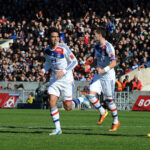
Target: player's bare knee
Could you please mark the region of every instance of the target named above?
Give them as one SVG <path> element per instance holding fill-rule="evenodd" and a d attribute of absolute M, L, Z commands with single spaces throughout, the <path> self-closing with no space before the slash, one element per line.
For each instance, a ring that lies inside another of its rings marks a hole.
<path fill-rule="evenodd" d="M 72 108 L 71 107 L 64 104 L 64 109 L 68 111 L 72 110 Z"/>
<path fill-rule="evenodd" d="M 72 107 L 67 107 L 64 109 L 68 111 L 72 110 Z"/>
<path fill-rule="evenodd" d="M 65 110 L 69 111 L 72 110 L 72 103 L 66 102 L 68 103 L 64 102 L 64 106 Z"/>

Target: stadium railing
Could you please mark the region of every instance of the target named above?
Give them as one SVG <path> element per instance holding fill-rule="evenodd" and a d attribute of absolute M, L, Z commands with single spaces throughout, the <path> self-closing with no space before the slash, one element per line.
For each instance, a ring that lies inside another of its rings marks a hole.
<path fill-rule="evenodd" d="M 46 94 L 46 88 L 47 90 L 48 83 L 43 83 L 39 84 L 37 81 L 37 83 L 27 82 L 21 82 L 24 84 L 25 90 L 19 90 L 21 89 L 13 90 L 0 90 L 0 93 L 5 93 L 20 94 L 19 99 L 16 104 L 17 106 L 17 103 L 27 103 L 27 100 L 29 93 L 33 93 L 35 98 L 38 104 L 43 102 L 43 96 L 45 92 Z M 132 92 L 124 91 L 122 92 L 115 92 L 115 101 L 117 105 L 119 111 L 120 110 L 131 110 L 133 106 L 133 105 L 137 99 L 139 95 L 150 95 L 150 91 L 134 91 Z M 84 86 L 88 86 L 89 83 L 87 82 L 77 82 L 75 88 L 74 96 L 75 98 L 80 96 L 81 90 L 82 90 L 86 87 Z M 63 103 L 62 105 L 61 96 L 58 102 L 58 106 L 59 108 L 63 108 Z M 81 109 L 85 109 L 87 108 L 83 105 L 82 105 L 78 108 Z M 14 82 L 16 83 L 10 82 L 13 84 L 19 84 L 19 82 Z M 92 108 L 90 109 L 96 109 L 92 106 L 91 106 Z M 0 81 L 0 85 L 2 85 L 1 83 Z M 33 87 L 35 88 L 30 88 Z M 6 86 L 6 83 L 5 84 Z"/>
<path fill-rule="evenodd" d="M 119 92 L 115 92 L 115 102 L 117 106 L 117 109 L 120 110 L 130 110 L 132 109 L 132 105 L 130 103 L 129 97 L 130 93 L 128 89 L 127 91 Z M 85 86 L 80 85 L 80 86 L 77 87 L 77 95 L 75 96 L 79 97 L 81 92 L 82 91 L 83 91 Z M 98 95 L 97 96 L 102 103 L 104 102 L 103 97 L 104 96 Z M 79 108 L 80 109 L 87 109 L 85 105 L 81 104 Z M 92 106 L 94 105 L 91 105 L 91 109 L 96 109 Z"/>

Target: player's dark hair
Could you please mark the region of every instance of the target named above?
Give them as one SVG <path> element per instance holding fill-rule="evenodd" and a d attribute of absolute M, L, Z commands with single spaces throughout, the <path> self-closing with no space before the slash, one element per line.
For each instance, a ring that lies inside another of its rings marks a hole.
<path fill-rule="evenodd" d="M 55 32 L 59 34 L 59 30 L 57 28 L 53 27 L 51 27 L 50 29 L 49 27 L 48 35 L 51 36 L 51 33 Z"/>
<path fill-rule="evenodd" d="M 106 38 L 106 29 L 103 27 L 99 27 L 95 29 L 95 32 L 102 35 L 102 37 Z"/>

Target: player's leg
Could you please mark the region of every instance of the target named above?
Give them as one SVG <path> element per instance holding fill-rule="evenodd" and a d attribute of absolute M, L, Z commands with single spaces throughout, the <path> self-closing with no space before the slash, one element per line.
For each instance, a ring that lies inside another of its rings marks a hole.
<path fill-rule="evenodd" d="M 57 105 L 58 98 L 60 95 L 60 93 L 57 87 L 57 86 L 52 87 L 51 85 L 48 89 L 49 99 L 50 109 L 50 113 L 55 126 L 55 130 L 54 130 L 50 133 L 48 134 L 51 135 L 58 135 L 62 133 L 61 127 L 60 124 L 59 112 L 56 103 Z"/>
<path fill-rule="evenodd" d="M 78 107 L 79 104 L 83 103 L 83 101 L 80 98 L 76 98 L 77 99 L 69 98 L 70 100 L 68 100 L 68 98 L 64 98 L 63 104 L 65 109 L 65 110 L 69 111 L 69 110 L 72 110 L 75 109 L 76 107 Z M 73 100 L 72 99 L 73 99 Z"/>
<path fill-rule="evenodd" d="M 88 93 L 87 97 L 89 100 L 95 107 L 96 108 L 99 110 L 100 114 L 100 118 L 98 124 L 98 125 L 103 124 L 101 123 L 105 120 L 104 119 L 108 114 L 107 110 L 106 112 L 105 110 L 100 103 L 100 102 L 96 96 L 97 93 L 100 94 L 102 89 L 101 86 L 100 80 L 96 78 L 98 77 L 97 76 L 95 77 L 94 77 L 89 86 L 89 95 Z"/>
<path fill-rule="evenodd" d="M 100 117 L 98 123 L 96 124 L 101 125 L 102 124 L 105 118 L 108 114 L 107 110 L 104 109 L 102 105 L 101 105 L 99 100 L 98 100 L 96 96 L 96 92 L 90 91 L 89 90 L 89 94 L 88 97 L 90 102 L 94 105 L 96 109 L 98 109 L 100 113 Z"/>
<path fill-rule="evenodd" d="M 107 105 L 112 114 L 113 119 L 112 128 L 111 126 L 110 131 L 116 131 L 118 128 L 120 124 L 120 122 L 118 120 L 118 114 L 116 105 L 114 101 L 114 93 L 115 81 L 113 80 L 101 80 L 101 82 L 103 89 L 104 94 L 106 102 Z"/>
<path fill-rule="evenodd" d="M 61 91 L 63 100 L 63 104 L 66 111 L 67 110 L 68 111 L 73 109 L 79 105 L 80 103 L 81 102 L 77 99 L 73 99 L 74 91 L 74 83 L 73 82 L 69 82 L 64 84 L 63 84 L 61 88 L 62 90 Z"/>
<path fill-rule="evenodd" d="M 87 96 L 82 94 L 83 95 L 79 95 L 81 96 L 73 100 L 77 100 L 81 103 L 79 104 L 84 104 L 86 107 L 90 109 L 91 107 L 90 103 L 87 98 Z"/>

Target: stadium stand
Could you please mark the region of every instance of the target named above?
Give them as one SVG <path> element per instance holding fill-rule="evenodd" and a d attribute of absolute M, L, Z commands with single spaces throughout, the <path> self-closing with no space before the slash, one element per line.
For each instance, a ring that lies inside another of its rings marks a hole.
<path fill-rule="evenodd" d="M 129 76 L 129 81 L 131 81 L 134 77 L 136 74 L 138 77 L 138 78 L 142 83 L 142 91 L 150 91 L 150 81 L 149 80 L 150 68 L 146 68 L 148 69 L 143 69 L 139 70 L 137 69 L 133 71 L 128 73 L 127 75 Z M 125 75 L 123 75 L 122 78 L 123 80 L 125 77 Z"/>
<path fill-rule="evenodd" d="M 9 43 L 13 43 L 13 39 L 4 39 L 0 40 L 0 47 L 3 48 L 9 48 Z"/>
<path fill-rule="evenodd" d="M 93 50 L 95 42 L 93 36 L 93 29 L 97 26 L 103 26 L 107 28 L 109 41 L 114 45 L 118 62 L 118 66 L 116 68 L 117 75 L 118 77 L 127 73 L 135 69 L 144 63 L 150 61 L 150 2 L 146 0 L 141 1 L 135 0 L 121 0 L 114 1 L 110 0 L 80 1 L 76 0 L 72 1 L 63 0 L 56 0 L 45 1 L 39 0 L 38 3 L 33 0 L 10 0 L 4 1 L 0 0 L 0 4 L 1 8 L 0 13 L 0 40 L 7 39 L 13 39 L 13 43 L 9 43 L 9 47 L 5 48 L 0 47 L 0 81 L 22 81 L 31 82 L 38 81 L 47 82 L 51 72 L 46 72 L 46 77 L 39 77 L 39 71 L 43 66 L 45 60 L 43 50 L 48 45 L 48 39 L 47 35 L 49 27 L 56 26 L 60 31 L 61 42 L 66 42 L 78 59 L 79 63 L 74 72 L 74 76 L 77 81 L 83 80 L 90 81 L 95 70 L 92 65 L 93 59 Z"/>

